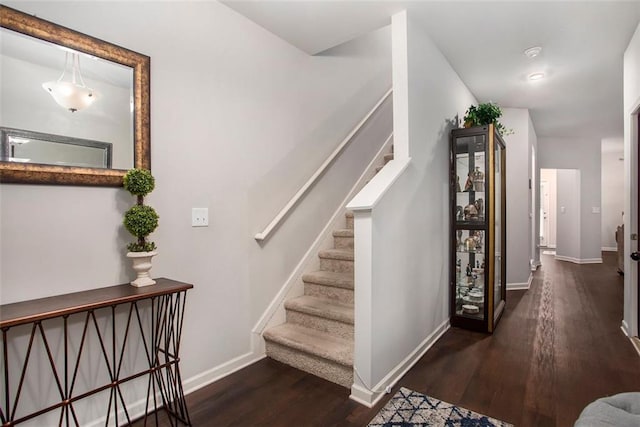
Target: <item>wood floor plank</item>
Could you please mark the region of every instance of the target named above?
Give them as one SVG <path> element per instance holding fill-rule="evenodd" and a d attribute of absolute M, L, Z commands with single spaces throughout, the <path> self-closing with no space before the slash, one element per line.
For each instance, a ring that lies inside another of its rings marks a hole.
<path fill-rule="evenodd" d="M 543 266 L 536 272 L 529 291 L 509 291 L 506 312 L 494 334 L 490 335 L 451 328 L 393 388 L 393 394 L 402 386 L 523 427 L 571 427 L 584 406 L 597 398 L 626 391 L 640 391 L 640 358 L 630 342 L 620 330 L 623 306 L 623 279 L 616 272 L 615 253 L 603 253 L 604 264 L 580 265 L 554 260 L 552 256 L 543 256 Z M 193 426 L 365 426 L 391 396 L 370 410 L 348 399 L 349 390 L 269 359 L 265 359 L 187 396 Z"/>

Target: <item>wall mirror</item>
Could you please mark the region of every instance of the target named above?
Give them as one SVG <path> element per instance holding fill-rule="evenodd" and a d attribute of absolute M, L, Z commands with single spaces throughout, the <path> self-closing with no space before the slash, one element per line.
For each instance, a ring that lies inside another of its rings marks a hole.
<path fill-rule="evenodd" d="M 134 167 L 150 168 L 150 92 L 149 83 L 150 61 L 149 57 L 4 6 L 0 6 L 0 182 L 12 183 L 121 186 L 125 171 Z"/>

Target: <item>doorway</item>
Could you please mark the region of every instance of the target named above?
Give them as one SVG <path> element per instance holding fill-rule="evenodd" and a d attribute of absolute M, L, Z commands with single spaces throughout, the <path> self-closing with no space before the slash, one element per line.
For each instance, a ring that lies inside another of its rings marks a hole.
<path fill-rule="evenodd" d="M 540 169 L 540 176 L 539 199 L 540 213 L 539 211 L 540 223 L 538 241 L 543 255 L 556 255 L 556 224 L 558 212 L 557 211 L 557 169 Z"/>
<path fill-rule="evenodd" d="M 623 329 L 630 336 L 640 337 L 640 281 L 638 277 L 638 262 L 633 262 L 638 258 L 637 254 L 640 249 L 638 245 L 638 238 L 640 222 L 640 199 L 638 195 L 640 188 L 640 100 L 639 97 L 629 111 L 629 125 L 625 150 L 625 169 L 628 173 L 625 178 L 628 185 L 625 206 L 629 208 L 629 214 L 625 215 L 624 248 L 624 267 L 625 273 L 624 284 L 625 288 Z M 640 353 L 640 339 L 636 338 L 634 344 Z"/>
<path fill-rule="evenodd" d="M 546 180 L 541 180 L 540 185 L 540 194 L 541 198 L 540 203 L 540 217 L 542 223 L 540 229 L 540 234 L 539 239 L 541 247 L 548 248 L 549 246 L 549 182 Z"/>
<path fill-rule="evenodd" d="M 580 202 L 580 192 L 581 184 L 580 169 L 540 169 L 539 201 L 540 205 L 540 231 L 538 237 L 542 255 L 550 255 L 557 259 L 581 264 Z"/>
<path fill-rule="evenodd" d="M 640 108 L 639 106 L 634 115 L 632 115 L 632 128 L 631 137 L 634 142 L 637 158 L 635 171 L 636 169 L 636 218 L 637 222 L 636 226 L 637 234 L 640 229 L 640 197 L 637 195 L 640 190 Z M 635 283 L 636 298 L 635 313 L 637 323 L 635 336 L 640 337 L 640 280 L 637 273 L 637 269 L 636 268 Z"/>

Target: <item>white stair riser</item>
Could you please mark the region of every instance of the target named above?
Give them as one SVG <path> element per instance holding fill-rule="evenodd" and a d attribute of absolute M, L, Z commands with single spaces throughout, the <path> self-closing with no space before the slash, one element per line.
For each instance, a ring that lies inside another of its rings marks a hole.
<path fill-rule="evenodd" d="M 300 325 L 312 329 L 327 333 L 344 339 L 353 340 L 354 336 L 354 328 L 353 324 L 349 324 L 309 314 L 288 309 L 286 313 L 287 322 Z"/>
<path fill-rule="evenodd" d="M 337 249 L 349 249 L 353 250 L 354 248 L 354 238 L 350 237 L 334 236 L 334 247 Z"/>
<path fill-rule="evenodd" d="M 304 283 L 305 295 L 326 298 L 343 303 L 354 303 L 354 291 L 350 289 L 339 288 L 335 287 L 312 283 Z"/>
<path fill-rule="evenodd" d="M 320 269 L 323 270 L 344 273 L 353 273 L 354 269 L 354 262 L 349 260 L 343 260 L 328 258 L 320 258 Z"/>
<path fill-rule="evenodd" d="M 353 368 L 349 367 L 288 347 L 266 340 L 266 354 L 271 358 L 304 371 L 340 385 L 347 388 L 351 387 L 353 383 Z"/>

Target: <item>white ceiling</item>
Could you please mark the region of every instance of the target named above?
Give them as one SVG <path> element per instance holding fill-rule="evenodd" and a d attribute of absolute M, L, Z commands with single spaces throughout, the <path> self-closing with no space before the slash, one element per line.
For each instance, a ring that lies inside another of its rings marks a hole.
<path fill-rule="evenodd" d="M 592 138 L 621 137 L 623 132 L 622 83 L 622 55 L 640 21 L 640 1 L 502 1 L 498 2 L 478 1 L 341 1 L 255 1 L 234 0 L 222 2 L 297 47 L 311 54 L 315 54 L 390 23 L 391 15 L 406 8 L 417 19 L 439 47 L 466 84 L 480 102 L 493 101 L 504 107 L 529 108 L 538 137 L 588 137 Z M 532 60 L 523 56 L 523 50 L 536 44 L 544 48 L 540 56 Z M 547 74 L 546 78 L 535 83 L 527 80 L 528 73 L 541 70 Z"/>

